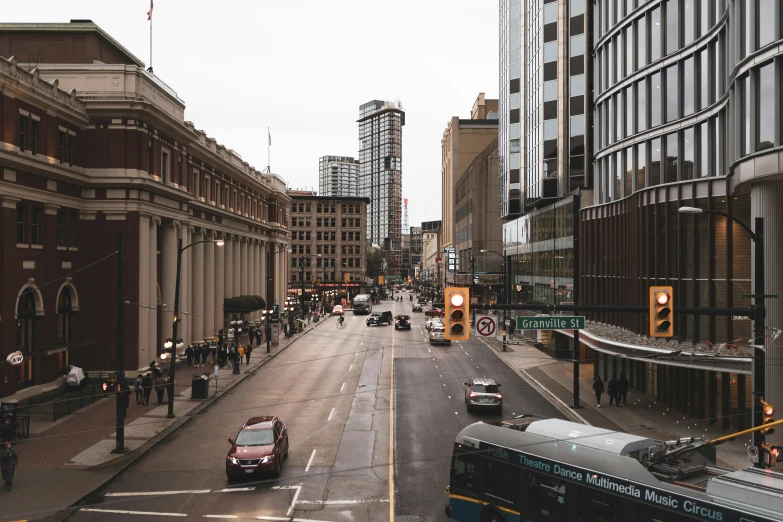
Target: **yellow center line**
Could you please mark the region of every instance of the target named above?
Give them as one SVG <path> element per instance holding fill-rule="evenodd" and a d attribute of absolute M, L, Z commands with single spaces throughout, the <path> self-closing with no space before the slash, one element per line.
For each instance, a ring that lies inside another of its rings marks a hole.
<path fill-rule="evenodd" d="M 394 470 L 394 397 L 395 393 L 394 388 L 394 352 L 395 330 L 392 331 L 391 356 L 391 362 L 390 407 L 390 426 L 389 449 L 389 510 L 390 522 L 395 522 Z M 393 305 L 393 314 L 394 316 L 395 305 Z"/>

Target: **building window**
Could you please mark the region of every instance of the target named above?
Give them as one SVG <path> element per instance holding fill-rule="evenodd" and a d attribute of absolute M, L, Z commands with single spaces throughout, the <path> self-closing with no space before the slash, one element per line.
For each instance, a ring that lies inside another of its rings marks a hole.
<path fill-rule="evenodd" d="M 65 241 L 65 212 L 60 209 L 57 213 L 57 246 L 66 246 Z"/>
<path fill-rule="evenodd" d="M 35 245 L 41 245 L 41 209 L 38 207 L 33 207 L 32 210 L 31 233 L 31 243 Z"/>
<path fill-rule="evenodd" d="M 59 135 L 59 159 L 60 163 L 65 162 L 66 158 L 66 147 L 67 133 L 60 130 Z"/>
<path fill-rule="evenodd" d="M 757 95 L 759 112 L 756 119 L 757 125 L 756 150 L 762 150 L 774 147 L 774 142 L 775 126 L 777 118 L 774 117 L 775 111 L 775 84 L 774 61 L 763 66 L 758 70 Z"/>
<path fill-rule="evenodd" d="M 66 238 L 67 246 L 74 248 L 76 247 L 75 234 L 75 227 L 78 217 L 78 212 L 70 212 L 70 219 L 68 223 L 68 227 L 66 233 Z"/>
<path fill-rule="evenodd" d="M 39 139 L 40 121 L 33 120 L 31 124 L 31 151 L 34 155 L 39 153 Z"/>
<path fill-rule="evenodd" d="M 207 203 L 211 203 L 211 180 L 209 177 L 205 176 L 205 199 Z"/>
<path fill-rule="evenodd" d="M 679 118 L 679 93 L 678 70 L 678 64 L 674 64 L 666 69 L 666 122 L 670 122 Z"/>
<path fill-rule="evenodd" d="M 27 244 L 26 226 L 27 210 L 27 205 L 24 203 L 17 203 L 17 235 L 16 244 Z"/>
<path fill-rule="evenodd" d="M 161 157 L 162 158 L 161 167 L 161 179 L 164 184 L 168 184 L 168 178 L 170 166 L 170 156 L 169 152 L 164 150 Z"/>
<path fill-rule="evenodd" d="M 665 140 L 666 144 L 665 175 L 664 183 L 671 183 L 679 181 L 677 172 L 678 166 L 678 137 L 677 133 L 673 133 L 666 136 Z"/>
<path fill-rule="evenodd" d="M 665 4 L 666 12 L 666 53 L 670 54 L 679 50 L 679 7 L 678 9 L 679 0 L 667 0 Z"/>
<path fill-rule="evenodd" d="M 152 176 L 153 174 L 153 148 L 151 140 L 148 144 L 148 174 Z"/>
<path fill-rule="evenodd" d="M 27 140 L 26 141 L 27 125 L 27 117 L 20 115 L 19 120 L 19 129 L 18 144 L 19 148 L 22 152 L 26 150 L 26 146 Z"/>
<path fill-rule="evenodd" d="M 73 166 L 75 150 L 75 136 L 69 134 L 69 138 L 68 143 L 69 149 L 68 158 L 69 166 Z"/>
<path fill-rule="evenodd" d="M 199 198 L 200 196 L 200 188 L 199 175 L 198 171 L 194 171 L 193 176 L 193 194 L 195 198 Z"/>

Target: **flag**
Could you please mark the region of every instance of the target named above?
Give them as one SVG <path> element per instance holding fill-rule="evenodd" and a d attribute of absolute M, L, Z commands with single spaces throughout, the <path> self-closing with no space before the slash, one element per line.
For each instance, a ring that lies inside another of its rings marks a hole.
<path fill-rule="evenodd" d="M 271 145 L 271 133 L 268 128 L 268 143 L 270 147 Z"/>
<path fill-rule="evenodd" d="M 153 9 L 153 0 L 150 0 L 150 9 L 147 14 L 148 16 L 148 20 L 151 20 Z"/>

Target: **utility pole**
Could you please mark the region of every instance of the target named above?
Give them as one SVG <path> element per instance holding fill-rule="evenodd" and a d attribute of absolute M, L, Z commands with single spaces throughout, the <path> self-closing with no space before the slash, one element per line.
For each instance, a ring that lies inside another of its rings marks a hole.
<path fill-rule="evenodd" d="M 123 310 L 124 304 L 122 278 L 123 278 L 123 243 L 122 230 L 117 230 L 117 264 L 116 268 L 117 276 L 117 295 L 116 328 L 117 388 L 116 397 L 116 446 L 112 453 L 117 454 L 122 454 L 128 451 L 125 447 L 124 442 L 124 433 L 125 401 L 126 395 L 123 388 L 125 379 L 124 370 L 124 353 Z"/>

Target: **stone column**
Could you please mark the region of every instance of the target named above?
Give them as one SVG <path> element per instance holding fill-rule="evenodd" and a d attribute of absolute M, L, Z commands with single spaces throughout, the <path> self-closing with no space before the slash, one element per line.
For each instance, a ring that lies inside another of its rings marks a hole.
<path fill-rule="evenodd" d="M 248 280 L 248 267 L 249 263 L 248 250 L 248 239 L 243 237 L 240 241 L 240 261 L 239 265 L 240 291 L 240 295 L 249 295 Z M 245 315 L 244 319 L 248 319 L 247 315 Z"/>
<path fill-rule="evenodd" d="M 228 250 L 228 241 L 224 236 L 224 246 L 220 247 L 216 247 L 215 254 L 214 275 L 215 281 L 214 304 L 214 326 L 215 336 L 223 327 L 223 304 L 225 293 L 225 260 Z"/>
<path fill-rule="evenodd" d="M 242 238 L 237 236 L 233 244 L 233 264 L 232 268 L 233 274 L 233 296 L 236 297 L 243 295 L 241 281 L 241 267 L 242 263 L 241 250 L 241 246 Z"/>
<path fill-rule="evenodd" d="M 223 272 L 224 280 L 224 297 L 229 298 L 234 297 L 233 276 L 233 271 L 234 235 L 226 235 L 224 248 L 225 252 L 224 259 L 224 268 Z"/>
<path fill-rule="evenodd" d="M 149 277 L 150 265 L 150 216 L 146 215 L 139 215 L 139 256 L 138 279 L 139 288 L 138 290 L 140 307 L 138 306 L 139 321 L 138 322 L 138 345 L 137 349 L 138 365 L 140 366 L 150 361 L 150 341 L 148 334 L 150 319 L 149 309 L 147 307 L 154 301 L 150 297 Z"/>
<path fill-rule="evenodd" d="M 259 264 L 260 272 L 260 295 L 263 297 L 268 309 L 269 299 L 267 289 L 268 288 L 267 269 L 268 256 L 267 253 L 268 243 L 262 241 L 260 245 L 260 249 L 261 263 Z"/>
<path fill-rule="evenodd" d="M 202 342 L 204 335 L 205 296 L 204 273 L 205 243 L 200 243 L 195 245 L 191 248 L 192 270 L 192 275 L 191 279 L 192 283 L 191 330 L 191 342 Z M 193 243 L 204 240 L 204 232 L 201 230 L 194 233 L 192 237 Z"/>
<path fill-rule="evenodd" d="M 171 336 L 172 332 L 172 327 L 174 304 L 175 285 L 177 258 L 177 242 L 179 223 L 177 222 L 163 226 L 162 259 L 161 265 L 162 275 L 161 281 L 162 300 L 165 305 L 164 308 L 161 337 L 165 339 Z M 162 351 L 162 342 L 158 350 Z"/>
<path fill-rule="evenodd" d="M 755 231 L 755 217 L 764 217 L 764 294 L 783 295 L 783 273 L 778 265 L 783 257 L 783 230 L 779 225 L 783 219 L 783 183 L 777 181 L 755 182 L 751 187 L 751 211 L 752 221 L 746 224 Z M 783 403 L 783 360 L 780 355 L 780 349 L 775 346 L 779 341 L 774 342 L 768 337 L 765 342 L 766 347 L 765 370 L 765 383 L 764 400 L 770 404 L 779 405 Z M 767 335 L 771 332 L 770 328 L 783 328 L 783 306 L 778 299 L 765 299 Z M 766 443 L 771 444 L 781 444 L 783 440 L 783 430 L 778 430 L 773 435 L 766 435 Z M 755 261 L 754 246 L 751 241 L 752 266 L 755 273 Z M 746 232 L 735 227 L 735 236 Z M 754 283 L 756 276 L 754 272 L 753 277 Z"/>
<path fill-rule="evenodd" d="M 204 243 L 205 252 L 203 278 L 204 276 L 204 316 L 202 334 L 202 339 L 210 339 L 217 335 L 217 331 L 214 327 L 215 323 L 214 317 L 218 312 L 215 307 L 215 248 L 221 248 L 216 246 L 215 243 Z M 214 232 L 210 231 L 207 235 L 206 239 L 215 240 Z"/>
<path fill-rule="evenodd" d="M 257 295 L 255 287 L 254 268 L 255 270 L 255 240 L 250 239 L 247 246 L 248 256 L 248 286 L 247 293 L 250 295 Z M 248 320 L 252 322 L 256 321 L 256 316 L 257 312 L 253 311 L 249 316 Z"/>
<path fill-rule="evenodd" d="M 266 301 L 263 292 L 262 267 L 265 262 L 262 252 L 261 241 L 257 241 L 255 247 L 255 253 L 256 263 L 254 271 L 255 273 L 255 280 L 256 294 L 262 297 Z M 260 321 L 262 317 L 260 311 L 256 315 L 256 320 Z"/>
<path fill-rule="evenodd" d="M 159 338 L 158 323 L 160 312 L 159 306 L 158 281 L 158 235 L 160 220 L 156 217 L 152 217 L 150 221 L 149 238 L 149 257 L 146 262 L 149 266 L 148 288 L 149 302 L 151 307 L 148 311 L 149 319 L 148 331 L 149 349 L 150 347 L 149 359 L 139 361 L 139 365 L 143 366 L 156 357 L 162 345 Z"/>

